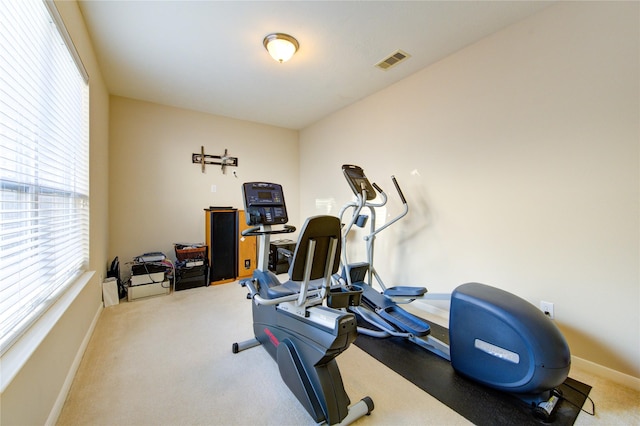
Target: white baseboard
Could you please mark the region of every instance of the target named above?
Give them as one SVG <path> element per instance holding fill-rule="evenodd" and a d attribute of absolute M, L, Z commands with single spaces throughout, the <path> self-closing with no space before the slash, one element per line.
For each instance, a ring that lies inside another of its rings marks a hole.
<path fill-rule="evenodd" d="M 61 389 L 55 402 L 52 408 L 45 424 L 47 426 L 53 426 L 56 424 L 63 407 L 77 371 L 84 354 L 99 318 L 103 310 L 103 304 L 100 303 L 92 321 L 78 350 Z"/>
<path fill-rule="evenodd" d="M 603 378 L 634 390 L 640 391 L 640 379 L 595 363 L 572 355 L 572 365 L 582 369 L 589 373 Z"/>

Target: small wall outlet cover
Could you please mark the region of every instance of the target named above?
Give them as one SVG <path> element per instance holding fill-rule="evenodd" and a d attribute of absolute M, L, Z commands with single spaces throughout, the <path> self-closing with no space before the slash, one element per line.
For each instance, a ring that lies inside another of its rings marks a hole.
<path fill-rule="evenodd" d="M 212 186 L 211 184 L 211 192 L 214 193 L 217 191 L 217 187 L 214 183 Z"/>
<path fill-rule="evenodd" d="M 540 308 L 545 315 L 547 315 L 550 319 L 554 319 L 554 304 L 551 302 L 541 301 L 540 304 Z"/>

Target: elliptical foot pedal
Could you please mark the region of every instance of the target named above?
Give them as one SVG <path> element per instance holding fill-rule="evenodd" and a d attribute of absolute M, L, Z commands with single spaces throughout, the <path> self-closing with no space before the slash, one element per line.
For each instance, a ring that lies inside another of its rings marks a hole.
<path fill-rule="evenodd" d="M 425 293 L 427 293 L 427 289 L 424 287 L 402 286 L 395 286 L 385 290 L 384 295 L 388 297 L 418 298 L 424 296 Z"/>
<path fill-rule="evenodd" d="M 382 309 L 378 312 L 381 317 L 390 322 L 403 331 L 408 332 L 416 336 L 424 336 L 430 334 L 430 326 L 426 322 L 395 305 Z"/>

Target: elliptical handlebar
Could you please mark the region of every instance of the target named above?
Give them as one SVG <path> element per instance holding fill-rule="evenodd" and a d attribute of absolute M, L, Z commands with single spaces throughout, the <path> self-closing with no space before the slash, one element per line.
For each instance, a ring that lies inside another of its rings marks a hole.
<path fill-rule="evenodd" d="M 374 230 L 367 238 L 371 238 L 398 221 L 407 215 L 409 209 L 408 204 L 398 183 L 395 176 L 390 176 L 398 193 L 403 204 L 403 211 L 397 216 L 389 221 L 379 228 Z M 385 205 L 386 203 L 386 196 L 385 198 Z"/>
<path fill-rule="evenodd" d="M 406 205 L 407 203 L 402 191 L 395 177 L 396 176 L 391 176 L 391 178 L 398 193 L 402 202 L 402 203 Z"/>
<path fill-rule="evenodd" d="M 358 195 L 358 199 L 357 203 L 361 203 L 362 206 L 379 207 L 386 205 L 388 198 L 386 194 L 382 188 L 375 183 L 370 184 L 377 190 L 381 199 L 380 203 L 374 203 L 367 200 L 365 190 L 362 194 Z"/>
<path fill-rule="evenodd" d="M 339 216 L 341 221 L 347 209 L 352 208 L 353 212 L 350 221 L 343 226 L 342 239 L 343 248 L 341 258 L 343 265 L 349 265 L 346 247 L 347 240 L 347 236 L 360 217 L 363 208 L 369 209 L 369 234 L 363 237 L 367 244 L 367 258 L 369 265 L 373 265 L 373 247 L 374 241 L 377 235 L 384 230 L 401 219 L 408 214 L 409 207 L 406 199 L 395 176 L 391 176 L 392 181 L 399 196 L 403 206 L 402 212 L 376 229 L 376 208 L 385 206 L 388 200 L 387 196 L 380 186 L 375 183 L 370 183 L 363 171 L 359 166 L 351 165 L 343 165 L 343 172 L 352 190 L 356 196 L 356 200 L 346 203 L 341 210 Z M 373 272 L 381 287 L 385 288 L 384 284 L 374 270 Z M 351 281 L 350 274 L 346 274 L 346 281 L 351 286 Z M 372 196 L 373 188 L 378 192 L 378 197 Z M 375 198 L 381 200 L 377 203 L 371 202 Z"/>
<path fill-rule="evenodd" d="M 353 207 L 357 210 L 353 213 L 357 215 L 363 207 L 367 207 L 372 208 L 385 206 L 388 200 L 387 194 L 383 191 L 381 187 L 375 183 L 371 183 L 371 186 L 377 190 L 381 199 L 380 203 L 372 203 L 366 199 L 366 192 L 363 190 L 362 194 L 357 194 L 357 201 L 346 204 L 340 214 L 340 218 L 348 206 L 349 207 Z M 398 216 L 378 230 L 380 231 L 405 216 L 408 212 L 408 204 L 400 186 L 396 178 L 392 174 L 391 178 L 397 192 L 403 205 L 403 212 L 398 215 Z"/>
<path fill-rule="evenodd" d="M 269 229 L 265 229 L 264 226 L 256 226 L 243 230 L 241 233 L 242 236 L 255 236 L 276 234 L 291 233 L 295 232 L 297 227 L 293 226 L 284 224 L 282 229 L 275 229 L 277 230 Z"/>
<path fill-rule="evenodd" d="M 349 184 L 356 194 L 356 200 L 348 203 L 341 209 L 339 216 L 341 219 L 346 211 L 350 207 L 354 209 L 352 219 L 349 224 L 343 228 L 345 236 L 350 231 L 363 207 L 371 209 L 385 206 L 388 200 L 387 195 L 377 183 L 370 183 L 364 174 L 364 171 L 359 166 L 349 165 L 343 165 L 343 172 Z M 373 237 L 377 234 L 402 218 L 408 213 L 408 203 L 395 176 L 392 174 L 391 179 L 403 205 L 403 211 L 397 216 L 378 229 L 372 228 L 371 233 L 366 239 Z M 380 202 L 374 203 L 368 200 L 373 198 L 370 193 L 371 191 L 366 189 L 373 187 L 379 194 Z M 355 192 L 359 185 L 361 192 Z"/>

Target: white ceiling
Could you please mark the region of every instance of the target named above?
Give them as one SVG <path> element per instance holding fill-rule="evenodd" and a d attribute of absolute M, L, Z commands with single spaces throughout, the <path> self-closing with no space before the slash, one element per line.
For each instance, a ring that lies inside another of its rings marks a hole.
<path fill-rule="evenodd" d="M 384 88 L 482 38 L 539 11 L 553 3 L 544 1 L 307 1 L 148 1 L 84 0 L 79 3 L 95 48 L 104 78 L 111 94 L 293 129 L 301 129 L 331 113 Z M 300 44 L 299 52 L 288 62 L 279 64 L 269 56 L 262 43 L 264 36 L 273 32 L 284 32 L 296 37 Z M 398 49 L 408 52 L 412 57 L 385 72 L 374 65 Z"/>

